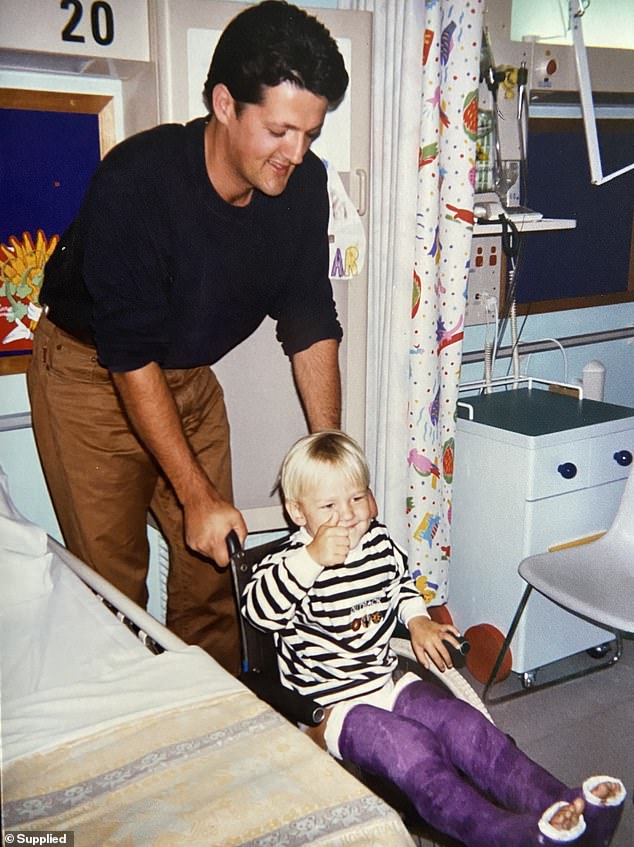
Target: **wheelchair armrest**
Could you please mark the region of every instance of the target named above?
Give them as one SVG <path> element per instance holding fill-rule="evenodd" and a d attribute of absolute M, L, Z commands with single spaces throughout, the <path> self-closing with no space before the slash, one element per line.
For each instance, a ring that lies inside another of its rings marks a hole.
<path fill-rule="evenodd" d="M 275 680 L 268 678 L 257 672 L 248 671 L 241 674 L 239 678 L 250 690 L 293 723 L 299 723 L 309 726 L 317 726 L 323 721 L 325 714 L 324 708 L 311 699 L 288 689 Z"/>

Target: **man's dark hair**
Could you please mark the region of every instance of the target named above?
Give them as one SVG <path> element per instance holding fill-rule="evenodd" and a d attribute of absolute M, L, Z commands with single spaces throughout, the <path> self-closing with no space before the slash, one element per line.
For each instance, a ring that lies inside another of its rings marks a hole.
<path fill-rule="evenodd" d="M 260 4 L 250 7 L 235 17 L 228 25 L 221 36 L 212 59 L 203 93 L 206 106 L 212 112 L 212 92 L 215 85 L 224 83 L 238 104 L 260 104 L 264 97 L 264 86 L 273 87 L 287 81 L 316 95 L 326 98 L 331 108 L 337 105 L 344 96 L 349 81 L 343 59 L 334 40 L 325 26 L 314 17 L 302 10 L 281 0 L 266 0 Z"/>

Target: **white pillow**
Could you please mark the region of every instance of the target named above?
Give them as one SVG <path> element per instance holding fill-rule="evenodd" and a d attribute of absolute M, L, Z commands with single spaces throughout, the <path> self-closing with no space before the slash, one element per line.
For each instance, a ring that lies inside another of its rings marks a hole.
<path fill-rule="evenodd" d="M 13 606 L 45 596 L 50 594 L 53 584 L 50 571 L 52 556 L 52 552 L 40 557 L 32 557 L 0 549 L 0 611 L 4 611 Z"/>
<path fill-rule="evenodd" d="M 10 498 L 6 474 L 0 469 L 0 608 L 6 609 L 17 604 L 44 596 L 50 592 L 52 585 L 50 570 L 52 556 L 47 550 L 47 536 L 44 530 L 26 519 L 18 511 Z"/>
<path fill-rule="evenodd" d="M 9 492 L 7 476 L 0 466 L 0 554 L 10 551 L 27 556 L 43 556 L 47 550 L 47 536 L 44 530 L 21 515 L 11 500 Z"/>

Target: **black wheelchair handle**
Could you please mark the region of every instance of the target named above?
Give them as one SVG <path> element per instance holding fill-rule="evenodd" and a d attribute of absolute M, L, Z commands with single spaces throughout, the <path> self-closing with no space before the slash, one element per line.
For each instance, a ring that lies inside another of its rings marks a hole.
<path fill-rule="evenodd" d="M 461 635 L 456 637 L 459 643 L 458 648 L 453 645 L 450 645 L 453 650 L 458 652 L 461 655 L 466 656 L 470 650 L 471 646 L 468 640 L 463 636 Z"/>
<path fill-rule="evenodd" d="M 232 529 L 226 537 L 226 541 L 229 557 L 232 558 L 241 552 L 242 552 L 242 546 L 236 531 Z"/>
<path fill-rule="evenodd" d="M 450 655 L 453 664 L 455 668 L 460 669 L 465 666 L 465 658 L 471 648 L 469 641 L 463 636 L 455 636 L 459 643 L 458 647 L 448 641 L 449 640 L 442 639 Z"/>
<path fill-rule="evenodd" d="M 460 646 L 455 646 L 447 639 L 443 637 L 443 641 L 448 651 L 452 661 L 458 667 L 464 667 L 464 658 L 472 647 L 463 635 L 455 635 L 454 637 Z M 394 635 L 398 638 L 403 638 L 409 641 L 409 631 L 405 625 L 399 622 L 394 631 Z"/>

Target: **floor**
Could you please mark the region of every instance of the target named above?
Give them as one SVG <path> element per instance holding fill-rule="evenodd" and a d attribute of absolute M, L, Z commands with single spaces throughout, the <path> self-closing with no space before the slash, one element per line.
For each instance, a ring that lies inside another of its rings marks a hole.
<path fill-rule="evenodd" d="M 512 736 L 523 750 L 567 784 L 578 785 L 587 775 L 606 774 L 621 777 L 628 792 L 620 825 L 610 847 L 632 847 L 634 841 L 634 639 L 625 639 L 622 659 L 613 666 L 592 674 L 540 690 L 534 688 L 517 697 L 512 695 L 523 691 L 517 676 L 512 674 L 507 680 L 493 687 L 489 696 L 488 708 L 497 725 Z M 557 663 L 537 674 L 536 685 L 568 672 L 573 672 L 597 661 L 584 653 Z M 462 672 L 480 695 L 483 688 L 466 670 Z M 511 699 L 495 702 L 510 695 Z"/>

